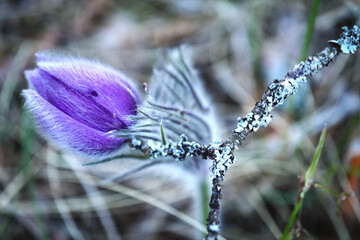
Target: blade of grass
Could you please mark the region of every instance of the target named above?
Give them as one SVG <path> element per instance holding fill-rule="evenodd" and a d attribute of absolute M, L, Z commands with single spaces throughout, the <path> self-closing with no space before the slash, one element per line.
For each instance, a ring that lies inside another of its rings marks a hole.
<path fill-rule="evenodd" d="M 33 47 L 30 41 L 26 41 L 22 43 L 12 60 L 11 64 L 10 69 L 5 79 L 2 83 L 2 87 L 0 93 L 0 108 L 3 113 L 9 111 L 12 100 L 15 95 L 16 88 L 23 75 L 23 70 L 28 60 L 33 53 L 32 51 Z"/>
<path fill-rule="evenodd" d="M 121 240 L 122 238 L 119 233 L 116 225 L 112 215 L 108 207 L 101 209 L 95 206 L 104 205 L 102 206 L 107 206 L 106 202 L 102 194 L 96 184 L 88 184 L 92 181 L 96 181 L 90 178 L 84 179 L 82 174 L 76 171 L 76 163 L 70 160 L 66 159 L 66 160 L 69 165 L 73 170 L 74 175 L 78 178 L 78 181 L 81 185 L 93 206 L 100 222 L 103 226 L 105 232 L 108 239 Z"/>
<path fill-rule="evenodd" d="M 308 20 L 305 37 L 303 41 L 302 48 L 300 54 L 300 56 L 299 61 L 303 61 L 307 58 L 310 45 L 314 30 L 315 24 L 316 19 L 318 10 L 321 0 L 314 0 L 311 8 L 311 12 Z"/>
<path fill-rule="evenodd" d="M 312 4 L 310 16 L 309 16 L 307 24 L 305 36 L 304 37 L 300 54 L 298 61 L 303 61 L 307 58 L 310 46 L 311 41 L 313 34 L 318 10 L 321 0 L 314 0 Z M 292 97 L 293 98 L 289 98 L 289 100 L 287 104 L 288 108 L 288 112 L 292 115 L 296 114 L 295 108 L 296 106 L 296 98 Z M 300 96 L 296 97 L 299 98 L 299 97 Z"/>
<path fill-rule="evenodd" d="M 355 129 L 359 126 L 360 122 L 360 112 L 358 112 L 353 118 L 352 116 L 352 120 L 348 126 L 345 132 L 340 140 L 339 145 L 337 149 L 338 151 L 338 155 L 341 156 L 343 155 L 346 148 L 346 147 L 351 139 L 351 138 L 355 132 Z"/>
<path fill-rule="evenodd" d="M 145 169 L 154 165 L 159 164 L 164 164 L 169 163 L 167 164 L 172 164 L 172 162 L 167 160 L 153 160 L 150 162 L 148 162 L 139 166 L 129 170 L 122 173 L 120 173 L 105 179 L 100 183 L 103 184 L 104 184 L 116 181 L 122 180 L 122 179 Z"/>
<path fill-rule="evenodd" d="M 304 179 L 305 181 L 305 185 L 306 187 L 306 183 L 310 183 L 313 180 L 314 176 L 319 160 L 323 147 L 326 135 L 326 127 L 322 132 L 314 157 L 312 162 L 310 166 L 306 172 L 305 173 Z"/>
<path fill-rule="evenodd" d="M 32 53 L 32 47 L 29 41 L 25 41 L 25 42 L 21 44 L 13 58 L 8 72 L 7 73 L 6 77 L 2 83 L 0 94 L 0 112 L 3 116 L 7 116 L 7 112 L 9 111 L 12 100 L 18 84 L 21 78 L 22 70 Z M 16 215 L 6 215 L 2 220 L 0 226 L 0 239 L 7 239 L 7 233 Z M 6 193 L 12 194 L 8 192 L 3 191 L 0 195 L 0 207 L 6 207 L 7 199 Z M 1 124 L 0 129 L 1 133 L 7 133 L 6 129 L 10 126 L 14 126 L 11 124 Z M 16 203 L 18 198 L 17 190 L 14 197 Z M 4 188 L 10 191 L 8 183 Z M 19 169 L 22 172 L 23 167 L 20 164 Z M 6 135 L 1 134 L 1 138 Z"/>
<path fill-rule="evenodd" d="M 71 208 L 66 200 L 62 197 L 61 192 L 57 189 L 61 189 L 61 181 L 59 172 L 59 168 L 50 166 L 48 163 L 47 168 L 47 173 L 50 185 L 50 190 L 54 198 L 54 203 L 56 207 L 57 211 L 63 220 L 65 227 L 72 238 L 80 240 L 85 240 L 85 238 L 78 227 L 71 213 Z M 55 159 L 60 160 L 60 158 L 58 154 L 54 156 L 50 155 L 50 151 L 48 151 L 47 159 L 51 158 Z"/>
<path fill-rule="evenodd" d="M 261 194 L 257 188 L 252 188 L 251 193 L 249 192 L 250 194 L 245 194 L 246 197 L 259 216 L 266 225 L 275 238 L 278 239 L 281 235 L 281 231 L 275 221 L 266 207 L 265 204 L 264 200 Z M 251 198 L 250 197 L 251 194 Z"/>
<path fill-rule="evenodd" d="M 31 163 L 31 158 L 33 151 L 34 131 L 33 133 L 31 125 L 27 117 L 24 112 L 21 117 L 21 121 L 20 136 L 22 149 L 21 156 L 21 160 L 18 169 L 19 173 L 15 176 L 11 182 L 7 183 L 5 188 L 0 194 L 0 208 L 7 208 L 11 202 L 16 207 L 17 203 L 18 205 L 19 194 L 22 188 L 26 186 L 29 187 L 31 181 L 31 177 L 35 175 L 39 171 L 40 167 L 36 166 L 31 169 L 30 165 Z M 38 227 L 34 228 L 32 221 L 28 216 L 24 216 L 16 213 L 12 215 L 8 215 L 1 223 L 0 230 L 0 239 L 6 239 L 7 233 L 10 228 L 9 227 L 15 219 L 19 222 L 32 233 L 35 238 L 45 239 L 46 236 L 44 228 Z M 41 223 L 41 219 L 38 223 L 37 212 L 33 209 L 32 213 L 34 214 L 34 217 L 37 224 Z M 32 196 L 31 192 L 28 187 L 29 196 Z"/>
<path fill-rule="evenodd" d="M 254 75 L 254 78 L 256 82 L 261 87 L 264 83 L 264 79 L 261 58 L 261 47 L 262 43 L 260 34 L 260 30 L 258 14 L 259 14 L 258 9 L 254 6 L 251 10 L 250 19 L 248 22 L 247 31 L 249 40 L 251 57 L 252 57 L 252 71 Z"/>
<path fill-rule="evenodd" d="M 289 219 L 282 236 L 281 239 L 282 240 L 286 240 L 291 239 L 291 234 L 290 230 L 296 218 L 298 213 L 301 209 L 302 207 L 303 201 L 298 201 Z"/>
<path fill-rule="evenodd" d="M 163 145 L 166 145 L 165 135 L 164 132 L 162 123 L 161 122 L 160 127 L 161 133 Z"/>
<path fill-rule="evenodd" d="M 109 184 L 103 186 L 103 187 L 113 191 L 119 192 L 126 195 L 142 201 L 153 206 L 166 212 L 188 224 L 193 227 L 204 233 L 207 233 L 206 228 L 204 225 L 185 214 L 165 203 L 145 193 L 139 191 L 135 189 L 127 187 L 123 185 L 111 183 Z"/>
<path fill-rule="evenodd" d="M 48 239 L 48 234 L 46 230 L 46 225 L 41 213 L 38 202 L 36 198 L 36 188 L 35 183 L 33 177 L 34 176 L 31 162 L 32 158 L 32 148 L 34 147 L 35 135 L 32 125 L 31 120 L 26 111 L 23 111 L 21 117 L 21 128 L 24 130 L 21 135 L 22 149 L 22 164 L 24 165 L 23 170 L 25 176 L 29 179 L 27 182 L 27 191 L 32 203 L 32 212 L 37 226 L 37 230 L 39 233 L 40 239 Z"/>
<path fill-rule="evenodd" d="M 200 189 L 200 203 L 202 208 L 201 211 L 201 219 L 203 224 L 206 225 L 207 223 L 207 218 L 210 210 L 208 202 L 209 202 L 210 197 L 210 193 L 209 191 L 210 187 L 209 183 L 206 178 L 204 178 L 199 181 Z M 203 237 L 206 237 L 206 233 L 203 233 Z"/>
<path fill-rule="evenodd" d="M 149 159 L 149 157 L 145 155 L 137 154 L 121 154 L 123 155 L 118 155 L 113 157 L 104 159 L 97 161 L 86 163 L 82 165 L 84 166 L 88 166 L 100 164 L 108 162 L 113 160 L 122 159 L 126 159 L 130 158 L 135 159 Z"/>
<path fill-rule="evenodd" d="M 341 197 L 341 194 L 334 190 L 324 185 L 319 184 L 315 184 L 314 187 L 317 188 L 321 189 L 327 192 L 337 198 Z"/>
<path fill-rule="evenodd" d="M 282 235 L 281 240 L 291 239 L 291 233 L 290 231 L 294 223 L 294 222 L 302 208 L 303 202 L 305 195 L 308 190 L 312 185 L 314 176 L 319 160 L 324 145 L 326 134 L 326 128 L 323 129 L 319 142 L 316 149 L 314 157 L 308 169 L 305 173 L 300 183 L 301 185 L 300 192 L 299 190 L 297 201 L 294 209 L 290 217 L 284 230 Z"/>

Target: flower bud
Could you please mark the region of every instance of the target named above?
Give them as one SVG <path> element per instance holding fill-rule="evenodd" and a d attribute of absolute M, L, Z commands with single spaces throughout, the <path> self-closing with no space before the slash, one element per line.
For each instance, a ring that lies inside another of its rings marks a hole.
<path fill-rule="evenodd" d="M 139 99 L 138 94 L 129 79 L 117 70 L 99 63 L 83 59 L 54 57 L 37 53 L 37 69 L 24 71 L 31 89 L 23 90 L 22 94 L 26 100 L 25 105 L 34 117 L 42 135 L 48 140 L 58 146 L 89 156 L 105 156 L 111 154 L 121 146 L 125 139 L 112 136 L 109 131 L 128 128 L 132 124 L 128 117 L 135 114 Z"/>

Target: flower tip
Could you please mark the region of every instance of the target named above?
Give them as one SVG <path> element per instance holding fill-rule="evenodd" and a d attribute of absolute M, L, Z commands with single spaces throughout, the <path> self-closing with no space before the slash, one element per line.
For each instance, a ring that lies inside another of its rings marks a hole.
<path fill-rule="evenodd" d="M 21 97 L 22 96 L 26 99 L 27 99 L 33 95 L 37 93 L 36 92 L 30 89 L 23 89 L 21 93 Z"/>
<path fill-rule="evenodd" d="M 25 76 L 29 83 L 30 79 L 31 79 L 37 75 L 38 74 L 38 70 L 36 67 L 35 69 L 29 70 L 25 70 L 24 73 Z"/>
<path fill-rule="evenodd" d="M 36 97 L 39 96 L 34 90 L 28 89 L 24 89 L 23 91 L 22 89 L 21 95 L 24 99 L 25 100 L 24 105 L 24 107 L 31 111 L 32 107 L 30 107 L 34 105 L 33 103 Z"/>
<path fill-rule="evenodd" d="M 52 61 L 56 60 L 57 57 L 55 57 L 51 54 L 47 52 L 41 51 L 36 53 L 35 54 L 36 60 L 37 62 Z"/>
<path fill-rule="evenodd" d="M 25 70 L 24 73 L 26 79 L 27 79 L 28 81 L 29 77 L 30 79 L 33 74 L 34 70 Z"/>
<path fill-rule="evenodd" d="M 36 59 L 41 59 L 44 54 L 43 52 L 37 52 L 33 55 L 35 55 Z"/>

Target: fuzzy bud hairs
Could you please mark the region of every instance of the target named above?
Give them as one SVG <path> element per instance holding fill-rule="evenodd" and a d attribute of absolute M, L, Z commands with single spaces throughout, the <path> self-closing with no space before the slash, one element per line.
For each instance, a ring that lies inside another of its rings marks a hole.
<path fill-rule="evenodd" d="M 132 123 L 127 117 L 136 114 L 137 105 L 139 101 L 138 93 L 130 80 L 120 72 L 110 67 L 86 59 L 54 56 L 36 53 L 38 67 L 33 70 L 26 70 L 25 74 L 31 89 L 23 90 L 22 94 L 26 100 L 25 105 L 34 118 L 41 133 L 47 140 L 62 148 L 90 157 L 107 156 L 118 150 L 126 139 L 112 136 L 110 131 L 128 128 Z"/>

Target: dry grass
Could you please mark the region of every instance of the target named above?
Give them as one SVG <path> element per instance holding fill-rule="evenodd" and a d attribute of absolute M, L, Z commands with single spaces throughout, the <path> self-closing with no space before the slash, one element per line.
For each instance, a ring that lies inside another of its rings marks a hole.
<path fill-rule="evenodd" d="M 204 227 L 198 215 L 198 189 L 193 172 L 175 165 L 154 166 L 126 178 L 120 182 L 104 184 L 104 179 L 137 166 L 139 161 L 121 160 L 89 167 L 81 166 L 81 159 L 60 152 L 48 145 L 37 135 L 27 114 L 23 112 L 20 91 L 28 86 L 22 72 L 35 66 L 33 54 L 39 50 L 56 49 L 100 59 L 120 69 L 140 84 L 149 80 L 159 49 L 184 43 L 193 46 L 195 61 L 219 116 L 219 137 L 226 137 L 234 126 L 237 116 L 247 114 L 271 80 L 282 77 L 299 60 L 312 1 L 163 1 L 113 1 L 109 0 L 75 1 L 58 0 L 48 1 L 21 0 L 0 2 L 0 239 L 195 239 L 201 237 Z M 228 239 L 276 239 L 280 237 L 293 208 L 299 187 L 299 174 L 310 165 L 323 126 L 327 124 L 328 134 L 315 178 L 316 182 L 329 187 L 340 193 L 355 190 L 355 196 L 341 201 L 321 189 L 312 189 L 305 199 L 301 219 L 302 227 L 301 239 L 356 239 L 360 234 L 359 186 L 360 126 L 360 53 L 352 56 L 342 56 L 321 73 L 317 75 L 281 108 L 277 110 L 270 126 L 250 136 L 238 153 L 237 162 L 229 171 L 225 181 L 222 214 L 222 235 Z M 308 54 L 322 50 L 328 40 L 337 38 L 341 26 L 359 24 L 359 8 L 352 1 L 321 1 L 316 19 L 314 33 Z"/>

